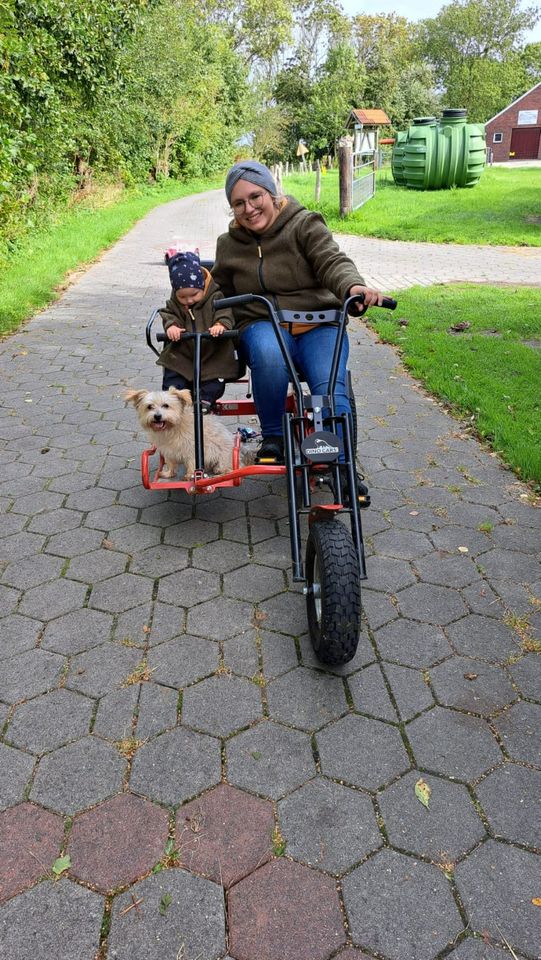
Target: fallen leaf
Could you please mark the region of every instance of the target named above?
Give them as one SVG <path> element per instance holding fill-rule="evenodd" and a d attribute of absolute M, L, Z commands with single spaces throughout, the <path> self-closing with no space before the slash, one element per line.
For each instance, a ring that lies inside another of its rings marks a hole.
<path fill-rule="evenodd" d="M 111 550 L 114 549 L 114 545 L 112 541 L 106 538 L 105 537 L 102 541 L 101 546 L 105 549 Z"/>
<path fill-rule="evenodd" d="M 165 916 L 167 909 L 171 905 L 172 901 L 172 896 L 167 893 L 162 896 L 159 906 L 159 911 L 160 915 Z"/>
<path fill-rule="evenodd" d="M 459 546 L 458 549 L 459 552 L 464 553 L 469 553 L 469 548 L 465 546 Z"/>
<path fill-rule="evenodd" d="M 541 897 L 537 897 L 531 899 L 532 904 L 536 906 L 541 907 Z"/>
<path fill-rule="evenodd" d="M 419 515 L 419 511 L 413 510 L 414 511 L 410 511 L 409 514 L 411 516 L 415 516 Z"/>
<path fill-rule="evenodd" d="M 68 854 L 63 857 L 60 857 L 56 859 L 52 866 L 52 870 L 55 876 L 59 877 L 64 872 L 70 868 L 71 864 L 71 860 L 69 854 Z"/>
<path fill-rule="evenodd" d="M 478 678 L 478 674 L 472 672 L 468 672 L 463 674 L 464 678 L 472 681 Z"/>
<path fill-rule="evenodd" d="M 463 332 L 469 329 L 471 325 L 468 321 L 464 321 L 456 323 L 449 328 L 449 332 L 453 332 L 458 333 Z"/>
<path fill-rule="evenodd" d="M 431 789 L 429 785 L 425 782 L 423 778 L 420 778 L 415 785 L 415 794 L 418 800 L 428 809 L 429 807 L 429 802 L 431 794 Z"/>

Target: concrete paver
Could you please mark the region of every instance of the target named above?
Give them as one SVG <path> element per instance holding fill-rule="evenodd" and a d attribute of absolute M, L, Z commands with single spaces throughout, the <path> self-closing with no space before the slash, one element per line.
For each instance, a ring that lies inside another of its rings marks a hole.
<path fill-rule="evenodd" d="M 178 234 L 210 258 L 228 219 L 222 192 L 178 201 L 152 212 L 46 310 L 1 344 L 0 479 L 0 894 L 0 943 L 12 960 L 66 955 L 71 960 L 191 956 L 214 960 L 361 960 L 372 955 L 391 960 L 495 960 L 510 955 L 535 960 L 541 938 L 538 898 L 541 658 L 536 652 L 541 596 L 540 515 L 520 482 L 415 385 L 391 350 L 352 320 L 350 362 L 359 415 L 359 456 L 371 487 L 373 506 L 364 517 L 369 579 L 363 592 L 365 621 L 356 656 L 346 667 L 326 668 L 317 661 L 307 636 L 305 597 L 291 580 L 285 484 L 256 480 L 193 502 L 179 492 L 143 490 L 138 461 L 145 441 L 122 399 L 124 388 L 156 385 L 160 378 L 142 337 L 143 322 L 168 292 L 162 252 Z M 387 290 L 454 280 L 539 284 L 540 249 L 419 245 L 341 236 L 337 239 L 371 283 Z M 72 873 L 52 884 L 51 863 L 65 849 L 72 854 Z M 422 776 L 433 790 L 428 809 L 419 804 L 414 785 Z M 104 894 L 113 891 L 110 930 Z"/>

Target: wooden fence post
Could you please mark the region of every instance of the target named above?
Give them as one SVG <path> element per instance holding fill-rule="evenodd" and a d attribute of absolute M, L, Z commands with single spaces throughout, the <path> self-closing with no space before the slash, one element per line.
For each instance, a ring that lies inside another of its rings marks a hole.
<path fill-rule="evenodd" d="M 339 179 L 340 216 L 344 217 L 351 213 L 353 208 L 352 195 L 353 164 L 352 155 L 352 137 L 345 136 L 340 139 L 338 147 Z"/>

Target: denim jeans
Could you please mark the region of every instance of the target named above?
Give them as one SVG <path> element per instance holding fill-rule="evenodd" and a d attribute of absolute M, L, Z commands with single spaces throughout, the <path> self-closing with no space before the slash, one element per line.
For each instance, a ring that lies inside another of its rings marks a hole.
<path fill-rule="evenodd" d="M 251 371 L 253 393 L 263 436 L 282 436 L 282 418 L 286 400 L 289 377 L 271 322 L 261 320 L 253 323 L 242 332 L 240 343 L 240 351 Z M 326 394 L 334 347 L 338 331 L 337 326 L 321 325 L 305 333 L 293 336 L 283 328 L 284 339 L 301 378 L 307 381 L 312 394 Z M 350 412 L 351 408 L 347 394 L 346 378 L 349 343 L 345 335 L 340 358 L 335 393 L 335 410 L 337 414 Z"/>
<path fill-rule="evenodd" d="M 225 380 L 216 378 L 211 380 L 201 382 L 200 389 L 200 395 L 201 399 L 209 403 L 213 403 L 222 396 L 225 391 Z M 171 387 L 178 389 L 189 389 L 193 393 L 193 383 L 178 373 L 168 368 L 164 368 L 162 386 L 162 390 L 166 391 Z"/>

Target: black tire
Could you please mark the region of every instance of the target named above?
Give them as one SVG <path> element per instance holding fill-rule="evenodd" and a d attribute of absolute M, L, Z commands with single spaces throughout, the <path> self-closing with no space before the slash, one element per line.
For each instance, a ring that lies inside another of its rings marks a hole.
<path fill-rule="evenodd" d="M 355 655 L 359 639 L 361 608 L 359 564 L 351 534 L 339 520 L 312 523 L 306 546 L 307 616 L 311 641 L 318 659 L 323 663 L 335 665 L 348 663 Z"/>

